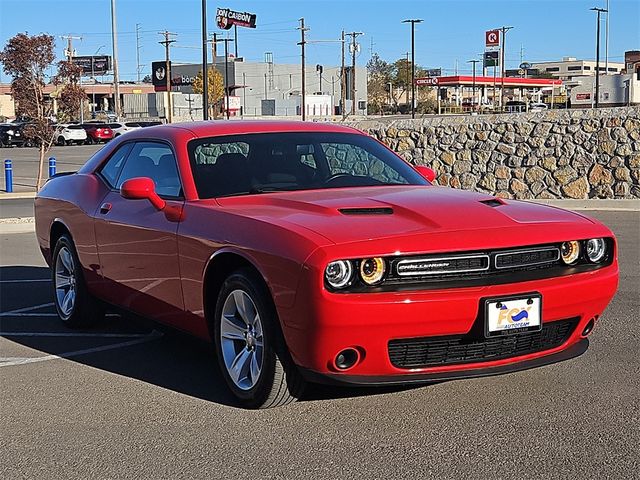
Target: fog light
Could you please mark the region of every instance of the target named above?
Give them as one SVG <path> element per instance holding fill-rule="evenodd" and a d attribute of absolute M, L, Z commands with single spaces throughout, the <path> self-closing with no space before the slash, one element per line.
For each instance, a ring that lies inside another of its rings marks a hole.
<path fill-rule="evenodd" d="M 595 318 L 591 318 L 583 330 L 582 335 L 584 337 L 588 336 L 593 330 L 595 323 Z"/>
<path fill-rule="evenodd" d="M 591 262 L 596 263 L 600 262 L 605 256 L 606 252 L 606 244 L 603 238 L 589 239 L 586 244 L 586 253 L 588 258 Z"/>
<path fill-rule="evenodd" d="M 352 367 L 357 363 L 360 358 L 360 354 L 357 349 L 351 348 L 347 348 L 338 353 L 335 358 L 334 363 L 336 368 L 340 370 L 346 370 Z"/>
<path fill-rule="evenodd" d="M 561 246 L 561 253 L 562 259 L 564 263 L 569 265 L 574 263 L 578 260 L 580 253 L 580 244 L 576 241 L 570 241 L 566 242 L 563 242 Z"/>

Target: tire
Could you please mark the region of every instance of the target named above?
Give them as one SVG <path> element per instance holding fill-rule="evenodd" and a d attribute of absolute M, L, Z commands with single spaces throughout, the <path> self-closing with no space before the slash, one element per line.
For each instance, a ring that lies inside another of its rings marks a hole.
<path fill-rule="evenodd" d="M 90 136 L 88 136 L 85 142 L 85 144 L 89 145 L 93 145 L 95 143 L 93 138 Z"/>
<path fill-rule="evenodd" d="M 66 142 L 63 136 L 59 136 L 56 142 L 58 146 L 62 146 L 66 145 Z"/>
<path fill-rule="evenodd" d="M 105 314 L 104 306 L 89 293 L 83 278 L 82 269 L 74 244 L 70 237 L 65 234 L 58 239 L 54 250 L 52 266 L 52 280 L 54 291 L 54 303 L 59 317 L 65 325 L 74 328 L 93 326 L 103 321 Z"/>
<path fill-rule="evenodd" d="M 295 401 L 301 396 L 304 389 L 304 381 L 291 359 L 282 334 L 278 317 L 269 292 L 261 278 L 250 269 L 242 269 L 233 273 L 224 281 L 217 300 L 214 321 L 214 342 L 220 370 L 230 390 L 240 404 L 246 408 L 268 408 L 282 406 Z"/>

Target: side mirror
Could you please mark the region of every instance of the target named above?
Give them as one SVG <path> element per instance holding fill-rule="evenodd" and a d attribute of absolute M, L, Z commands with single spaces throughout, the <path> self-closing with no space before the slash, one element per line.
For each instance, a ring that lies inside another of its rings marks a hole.
<path fill-rule="evenodd" d="M 120 195 L 126 199 L 147 199 L 158 210 L 163 210 L 167 203 L 161 198 L 158 195 L 155 190 L 155 183 L 151 178 L 145 177 L 137 177 L 125 181 L 120 188 Z"/>
<path fill-rule="evenodd" d="M 428 167 L 424 166 L 415 166 L 415 168 L 421 176 L 422 176 L 430 182 L 434 181 L 436 177 L 436 172 L 432 169 Z"/>

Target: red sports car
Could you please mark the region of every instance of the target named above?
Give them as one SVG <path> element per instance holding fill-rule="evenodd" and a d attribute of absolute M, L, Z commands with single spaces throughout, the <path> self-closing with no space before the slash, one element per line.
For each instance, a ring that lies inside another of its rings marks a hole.
<path fill-rule="evenodd" d="M 305 382 L 368 385 L 426 382 L 511 372 L 572 358 L 586 351 L 589 335 L 618 288 L 617 243 L 611 231 L 596 220 L 556 208 L 431 185 L 433 170 L 412 167 L 376 139 L 348 127 L 317 123 L 237 121 L 182 124 L 142 129 L 117 138 L 98 152 L 76 173 L 57 175 L 46 184 L 35 200 L 37 236 L 43 255 L 52 268 L 57 312 L 68 326 L 86 326 L 101 319 L 106 305 L 128 310 L 212 342 L 223 377 L 241 405 L 252 407 L 279 406 L 299 397 Z"/>

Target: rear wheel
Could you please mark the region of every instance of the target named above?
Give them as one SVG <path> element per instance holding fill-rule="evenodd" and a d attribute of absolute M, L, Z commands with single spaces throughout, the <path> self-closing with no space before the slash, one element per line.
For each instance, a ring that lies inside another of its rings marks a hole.
<path fill-rule="evenodd" d="M 85 142 L 85 144 L 90 145 L 94 144 L 95 143 L 93 138 L 90 136 L 88 136 Z"/>
<path fill-rule="evenodd" d="M 67 235 L 63 235 L 57 240 L 53 258 L 52 273 L 54 289 L 54 303 L 59 317 L 67 325 L 71 327 L 82 327 L 97 324 L 103 320 L 105 313 L 103 305 L 90 295 L 86 287 L 82 273 L 81 265 L 71 238 Z"/>
<path fill-rule="evenodd" d="M 239 402 L 247 408 L 267 408 L 285 405 L 294 401 L 301 396 L 304 386 L 304 381 L 291 359 L 283 338 L 276 312 L 267 288 L 262 280 L 250 269 L 243 269 L 235 272 L 227 278 L 223 285 L 217 300 L 214 328 L 214 339 L 217 356 L 222 374 L 231 391 Z"/>
<path fill-rule="evenodd" d="M 66 145 L 66 142 L 64 137 L 63 136 L 59 136 L 56 143 L 57 143 L 58 146 L 62 146 Z"/>

